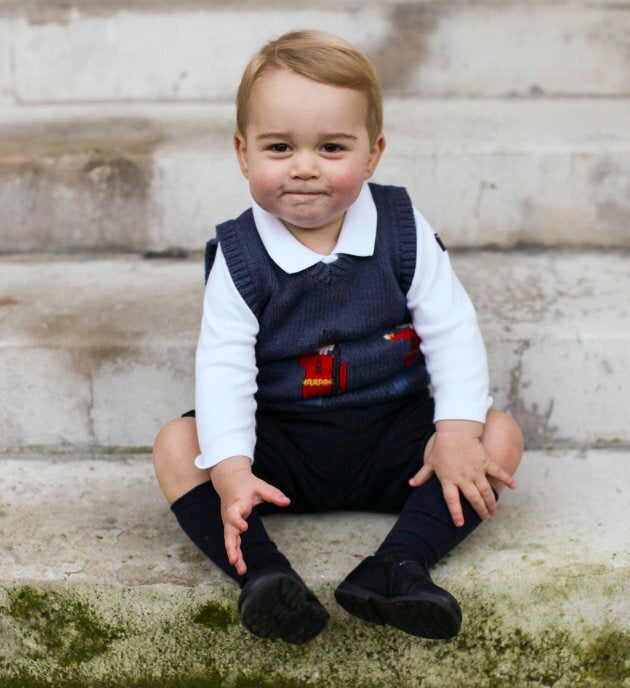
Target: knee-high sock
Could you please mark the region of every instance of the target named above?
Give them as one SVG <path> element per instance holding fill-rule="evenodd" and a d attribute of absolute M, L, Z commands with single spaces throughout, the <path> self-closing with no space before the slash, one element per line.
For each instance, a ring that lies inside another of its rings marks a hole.
<path fill-rule="evenodd" d="M 434 565 L 464 539 L 480 524 L 481 520 L 468 501 L 460 494 L 464 520 L 464 526 L 455 526 L 444 498 L 441 485 L 436 476 L 432 476 L 429 480 L 413 490 L 404 506 L 396 523 L 377 551 L 376 556 L 384 556 L 392 554 L 401 554 L 422 562 L 429 568 Z"/>
<path fill-rule="evenodd" d="M 211 482 L 206 482 L 194 488 L 173 503 L 171 509 L 183 530 L 198 548 L 223 571 L 242 586 L 245 578 L 240 576 L 229 562 L 224 543 L 224 529 L 221 517 L 220 499 Z M 249 529 L 241 535 L 241 548 L 248 572 L 257 571 L 271 566 L 291 569 L 290 564 L 269 537 L 258 512 L 254 510 L 247 520 Z"/>

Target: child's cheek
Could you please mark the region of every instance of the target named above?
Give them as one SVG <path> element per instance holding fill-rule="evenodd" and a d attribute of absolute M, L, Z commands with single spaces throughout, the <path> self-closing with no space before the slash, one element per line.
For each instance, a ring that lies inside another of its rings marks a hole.
<path fill-rule="evenodd" d="M 361 187 L 364 179 L 362 175 L 355 169 L 347 169 L 342 171 L 339 171 L 335 178 L 335 187 L 338 193 L 345 195 L 346 194 L 355 194 L 357 189 Z"/>
<path fill-rule="evenodd" d="M 265 199 L 274 197 L 277 190 L 278 183 L 277 180 L 273 174 L 263 172 L 259 172 L 250 178 L 250 188 L 253 196 L 258 203 L 264 206 L 259 199 Z"/>

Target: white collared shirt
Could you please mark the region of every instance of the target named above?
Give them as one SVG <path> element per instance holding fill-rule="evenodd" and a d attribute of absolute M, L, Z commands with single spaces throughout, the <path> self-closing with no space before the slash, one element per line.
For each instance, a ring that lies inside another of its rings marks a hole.
<path fill-rule="evenodd" d="M 259 323 L 234 285 L 219 245 L 205 291 L 202 321 L 196 356 L 196 411 L 198 435 L 201 452 L 194 463 L 200 468 L 210 468 L 228 457 L 243 455 L 253 460 L 255 441 L 256 386 L 257 368 L 254 354 Z M 448 256 L 438 243 L 428 221 L 414 208 L 417 236 L 416 268 L 407 296 L 407 303 L 431 379 L 436 406 L 434 420 L 460 419 L 484 422 L 489 405 L 487 357 L 472 303 L 452 270 Z M 370 256 L 374 252 L 377 224 L 377 212 L 367 182 L 354 204 L 347 210 L 337 243 L 331 255 L 323 256 L 302 245 L 278 219 L 261 208 L 254 202 L 252 207 L 255 223 L 263 244 L 270 257 L 281 269 L 290 274 L 301 271 L 319 262 L 333 263 L 340 254 Z"/>

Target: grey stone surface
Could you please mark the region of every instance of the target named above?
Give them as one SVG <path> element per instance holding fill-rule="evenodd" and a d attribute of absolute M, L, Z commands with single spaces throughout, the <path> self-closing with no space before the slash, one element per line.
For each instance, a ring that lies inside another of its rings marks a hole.
<path fill-rule="evenodd" d="M 624 296 L 630 287 L 630 267 L 627 252 L 567 253 L 550 251 L 528 253 L 489 253 L 456 255 L 453 259 L 456 269 L 476 305 L 489 356 L 491 372 L 491 386 L 497 407 L 507 409 L 518 419 L 531 446 L 566 442 L 593 445 L 610 442 L 627 442 L 625 410 L 630 408 L 630 399 L 625 396 L 627 372 L 626 357 L 629 341 L 630 308 Z"/>
<path fill-rule="evenodd" d="M 207 562 L 181 531 L 156 483 L 150 455 L 75 453 L 6 453 L 1 456 L 0 488 L 4 497 L 0 521 L 0 534 L 3 547 L 0 562 L 0 580 L 3 586 L 38 581 L 140 585 L 169 584 L 186 585 L 230 585 L 229 579 Z M 624 516 L 630 507 L 630 457 L 627 450 L 527 451 L 517 475 L 517 489 L 505 492 L 500 501 L 500 514 L 482 526 L 439 567 L 440 574 L 449 580 L 494 577 L 503 581 L 561 573 L 572 575 L 606 569 L 630 570 L 630 536 Z M 341 580 L 362 558 L 374 550 L 396 520 L 390 514 L 334 513 L 309 516 L 276 515 L 265 519 L 273 538 L 311 585 L 319 586 Z M 630 599 L 627 587 L 619 593 L 612 620 L 628 625 L 630 617 Z"/>
<path fill-rule="evenodd" d="M 630 186 L 630 136 L 623 122 L 630 116 L 630 101 L 545 101 L 526 103 L 518 101 L 496 101 L 486 102 L 457 100 L 437 102 L 392 101 L 386 108 L 386 131 L 389 147 L 377 172 L 377 178 L 406 186 L 418 207 L 451 243 L 461 246 L 514 246 L 520 242 L 572 246 L 627 246 L 630 239 L 628 193 Z"/>
<path fill-rule="evenodd" d="M 13 93 L 13 85 L 10 59 L 11 59 L 9 35 L 9 27 L 7 23 L 0 22 L 0 106 L 14 102 Z"/>
<path fill-rule="evenodd" d="M 263 40 L 299 26 L 332 30 L 358 45 L 375 61 L 388 93 L 413 97 L 476 96 L 628 96 L 629 90 L 627 55 L 630 17 L 626 3 L 558 2 L 357 2 L 295 3 L 272 1 L 260 3 L 126 3 L 118 2 L 10 3 L 0 21 L 8 25 L 18 103 L 150 100 L 229 100 L 245 62 Z"/>
<path fill-rule="evenodd" d="M 194 351 L 200 321 L 203 287 L 201 256 L 185 260 L 144 260 L 130 256 L 106 259 L 5 258 L 0 265 L 0 447 L 66 446 L 149 447 L 162 424 L 193 406 Z M 529 447 L 629 443 L 626 409 L 630 408 L 625 361 L 630 338 L 630 314 L 626 297 L 630 277 L 626 252 L 523 251 L 454 253 L 454 265 L 477 307 L 491 365 L 491 390 L 497 407 L 508 410 L 521 422 Z"/>
<path fill-rule="evenodd" d="M 197 262 L 146 262 L 133 258 L 112 260 L 5 262 L 1 274 L 3 296 L 0 319 L 3 386 L 7 391 L 0 412 L 0 423 L 10 446 L 46 445 L 59 446 L 78 442 L 101 445 L 150 446 L 158 429 L 167 419 L 193 406 L 192 377 L 195 339 L 194 330 L 198 327 L 203 289 L 203 270 Z M 184 276 L 184 283 L 173 284 Z"/>
<path fill-rule="evenodd" d="M 251 203 L 231 146 L 234 113 L 231 105 L 171 106 L 32 108 L 18 117 L 12 109 L 0 109 L 0 251 L 99 250 L 163 251 L 175 247 L 199 250 L 218 222 L 236 216 Z M 493 245 L 512 247 L 520 242 L 572 246 L 630 246 L 630 161 L 629 100 L 477 101 L 470 100 L 440 101 L 388 100 L 385 127 L 389 145 L 373 180 L 407 186 L 416 205 L 453 246 L 474 247 Z"/>
<path fill-rule="evenodd" d="M 392 516 L 335 513 L 295 517 L 280 515 L 265 520 L 272 535 L 329 610 L 332 617 L 325 631 L 307 646 L 297 648 L 252 637 L 239 623 L 236 613 L 237 588 L 221 574 L 216 573 L 179 530 L 153 479 L 149 457 L 68 455 L 6 455 L 1 458 L 0 567 L 0 684 L 9 688 L 67 686 L 123 688 L 146 685 L 173 688 L 184 685 L 328 688 L 441 688 L 464 684 L 468 688 L 626 688 L 630 606 L 630 540 L 624 517 L 629 507 L 627 452 L 596 451 L 528 452 L 517 475 L 518 489 L 502 497 L 500 514 L 479 528 L 434 571 L 434 579 L 457 595 L 465 612 L 461 635 L 451 642 L 426 641 L 349 617 L 334 601 L 333 589 L 350 568 L 372 551 L 392 523 Z"/>

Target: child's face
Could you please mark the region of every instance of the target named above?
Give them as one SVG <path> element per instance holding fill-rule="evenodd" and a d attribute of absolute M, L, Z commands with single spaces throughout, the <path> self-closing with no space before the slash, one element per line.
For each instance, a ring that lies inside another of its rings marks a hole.
<path fill-rule="evenodd" d="M 386 143 L 382 135 L 371 145 L 367 129 L 367 104 L 364 94 L 355 90 L 318 83 L 289 70 L 273 71 L 261 77 L 254 87 L 250 100 L 248 125 L 245 134 L 236 134 L 235 145 L 241 170 L 249 182 L 253 198 L 261 207 L 279 218 L 301 242 L 308 244 L 314 233 L 325 233 L 335 240 L 338 235 L 345 212 L 359 195 L 363 182 L 373 174 Z"/>

